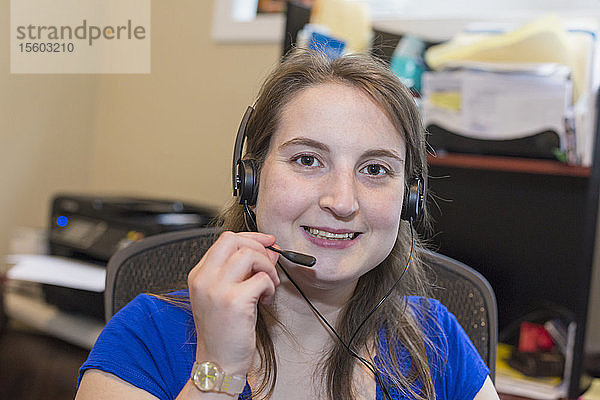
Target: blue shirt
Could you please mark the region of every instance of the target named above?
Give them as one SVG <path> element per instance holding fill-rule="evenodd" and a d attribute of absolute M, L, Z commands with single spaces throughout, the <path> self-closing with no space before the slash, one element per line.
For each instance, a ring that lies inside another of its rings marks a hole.
<path fill-rule="evenodd" d="M 88 358 L 79 371 L 79 383 L 86 369 L 97 369 L 113 374 L 163 400 L 176 398 L 189 378 L 195 358 L 196 344 L 194 322 L 189 311 L 148 295 L 139 295 L 111 319 L 100 335 Z M 425 332 L 437 350 L 428 349 L 427 354 L 437 399 L 473 399 L 483 385 L 489 370 L 453 315 L 437 300 L 409 297 L 409 304 L 416 305 L 420 302 L 426 302 L 433 317 L 425 323 Z M 410 358 L 404 347 L 399 347 L 402 367 L 410 366 Z M 386 385 L 393 399 L 410 399 L 399 390 Z M 378 365 L 386 359 L 388 348 L 380 348 L 374 360 Z M 247 385 L 239 399 L 251 398 L 251 386 Z M 377 383 L 376 400 L 385 400 Z"/>

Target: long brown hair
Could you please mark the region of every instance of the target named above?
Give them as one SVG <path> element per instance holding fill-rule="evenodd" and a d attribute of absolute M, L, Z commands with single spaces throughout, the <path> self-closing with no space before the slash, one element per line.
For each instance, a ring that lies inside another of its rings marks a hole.
<path fill-rule="evenodd" d="M 255 104 L 255 110 L 248 124 L 245 159 L 256 159 L 259 170 L 269 151 L 271 139 L 278 127 L 283 108 L 302 91 L 312 86 L 329 83 L 349 85 L 364 92 L 382 109 L 406 143 L 405 177 L 427 176 L 427 167 L 424 131 L 418 110 L 410 93 L 382 62 L 365 55 L 347 55 L 331 61 L 320 53 L 297 48 L 275 69 L 262 86 Z M 388 350 L 382 371 L 393 385 L 419 399 L 434 399 L 435 395 L 426 353 L 429 342 L 423 332 L 422 319 L 428 312 L 407 306 L 405 295 L 427 295 L 427 286 L 422 264 L 417 253 L 413 252 L 411 266 L 393 293 L 372 318 L 368 319 L 353 341 L 353 349 L 369 351 L 369 344 L 374 342 L 379 350 L 386 346 Z M 408 261 L 411 245 L 411 228 L 408 222 L 402 220 L 394 247 L 388 257 L 378 266 L 361 277 L 350 300 L 341 312 L 336 325 L 336 330 L 342 339 L 347 343 L 365 316 L 365 310 L 371 310 L 397 280 Z M 322 379 L 326 386 L 328 399 L 353 399 L 354 387 L 352 381 L 355 362 L 342 344 L 336 342 L 324 359 Z M 274 390 L 277 368 L 274 347 L 268 329 L 274 318 L 267 308 L 259 304 L 259 315 L 256 329 L 258 350 L 260 357 L 259 386 L 254 389 L 253 398 L 268 398 Z M 234 231 L 244 231 L 245 227 L 242 207 L 233 200 L 222 212 L 220 218 L 223 228 Z M 404 346 L 411 358 L 410 371 L 402 371 L 398 358 L 398 345 Z M 381 339 L 381 331 L 388 340 Z M 415 241 L 420 244 L 415 233 Z"/>

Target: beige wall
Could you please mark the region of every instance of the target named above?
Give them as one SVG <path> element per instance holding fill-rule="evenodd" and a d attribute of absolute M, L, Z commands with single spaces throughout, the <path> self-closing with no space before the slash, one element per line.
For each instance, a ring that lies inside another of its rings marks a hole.
<path fill-rule="evenodd" d="M 148 75 L 132 75 L 102 76 L 99 80 L 98 97 L 93 124 L 94 151 L 91 166 L 91 180 L 93 189 L 173 197 L 219 206 L 230 198 L 231 160 L 235 132 L 247 105 L 252 103 L 262 78 L 279 59 L 280 45 L 215 45 L 210 38 L 212 10 L 205 0 L 152 1 L 152 72 Z"/>
<path fill-rule="evenodd" d="M 92 124 L 96 100 L 97 78 L 86 75 L 24 75 L 10 74 L 9 40 L 8 29 L 4 29 L 4 34 L 0 36 L 0 254 L 6 254 L 10 234 L 15 226 L 45 226 L 51 195 L 60 190 L 86 190 L 90 184 L 93 137 Z M 0 27 L 9 27 L 10 1 L 4 0 L 0 2 Z"/>
<path fill-rule="evenodd" d="M 279 59 L 280 45 L 218 45 L 210 39 L 212 5 L 210 1 L 175 0 L 171 1 L 152 1 L 151 73 L 146 75 L 10 75 L 9 36 L 4 34 L 0 40 L 0 68 L 0 254 L 6 254 L 10 234 L 15 226 L 45 226 L 51 197 L 56 191 L 132 194 L 181 199 L 219 207 L 230 198 L 231 160 L 235 131 L 247 105 L 253 101 L 261 80 Z M 7 27 L 10 23 L 10 0 L 0 2 L 0 26 Z"/>

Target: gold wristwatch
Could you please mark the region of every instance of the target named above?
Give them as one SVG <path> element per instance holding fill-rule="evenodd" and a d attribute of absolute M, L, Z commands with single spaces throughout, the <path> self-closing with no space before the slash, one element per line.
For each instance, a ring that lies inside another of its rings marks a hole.
<path fill-rule="evenodd" d="M 209 361 L 205 361 L 203 362 L 195 362 L 192 369 L 191 378 L 194 383 L 199 390 L 205 392 L 222 392 L 234 395 L 242 393 L 246 383 L 246 377 L 241 375 L 229 375 L 224 372 L 217 363 Z"/>

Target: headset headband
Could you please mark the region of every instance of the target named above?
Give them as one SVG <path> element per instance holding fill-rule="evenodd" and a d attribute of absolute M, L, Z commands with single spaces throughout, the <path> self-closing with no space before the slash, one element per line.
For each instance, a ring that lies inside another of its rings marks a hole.
<path fill-rule="evenodd" d="M 246 111 L 238 128 L 234 148 L 232 168 L 232 173 L 233 195 L 237 197 L 242 183 L 241 179 L 238 173 L 238 164 L 242 157 L 243 146 L 245 141 L 247 127 L 249 120 L 255 110 L 252 106 L 248 106 Z"/>

